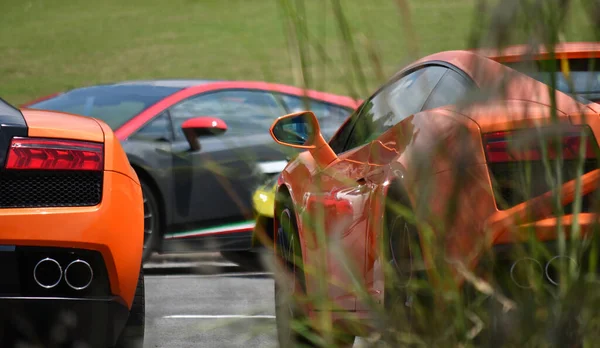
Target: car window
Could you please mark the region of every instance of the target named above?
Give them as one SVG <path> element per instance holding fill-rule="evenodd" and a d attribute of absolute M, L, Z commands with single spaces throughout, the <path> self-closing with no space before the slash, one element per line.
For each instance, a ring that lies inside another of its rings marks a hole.
<path fill-rule="evenodd" d="M 29 106 L 29 108 L 66 112 L 97 118 L 107 123 L 114 131 L 140 113 L 161 100 L 181 90 L 181 88 L 154 86 L 150 85 L 102 85 L 75 89 Z"/>
<path fill-rule="evenodd" d="M 431 66 L 417 70 L 402 77 L 381 90 L 361 108 L 360 113 L 356 115 L 356 121 L 344 147 L 344 151 L 366 144 L 405 118 L 420 111 L 429 95 L 448 68 L 437 66 Z"/>
<path fill-rule="evenodd" d="M 309 110 L 314 112 L 320 124 L 321 128 L 339 128 L 349 115 L 352 113 L 353 109 L 340 106 L 320 101 L 310 98 L 281 94 L 277 96 L 280 97 L 287 107 L 290 113 Z"/>
<path fill-rule="evenodd" d="M 169 110 L 173 124 L 176 140 L 185 140 L 181 126 L 184 121 L 191 118 L 205 116 L 218 117 L 226 123 L 228 128 L 224 136 L 233 136 L 257 134 L 266 134 L 274 120 L 286 112 L 277 102 L 271 94 L 259 91 L 227 90 L 198 95 L 185 100 L 173 106 Z"/>
<path fill-rule="evenodd" d="M 458 73 L 450 69 L 448 69 L 434 89 L 425 103 L 423 107 L 423 110 L 433 109 L 438 107 L 457 104 L 466 97 L 472 85 L 467 79 Z"/>
<path fill-rule="evenodd" d="M 358 107 L 356 111 L 354 111 L 350 117 L 337 131 L 329 141 L 329 145 L 333 151 L 337 154 L 343 152 L 348 138 L 352 131 L 353 126 L 356 122 L 357 117 L 358 117 L 363 106 L 367 104 L 371 101 L 368 100 Z"/>
<path fill-rule="evenodd" d="M 600 59 L 596 58 L 591 59 L 581 58 L 572 58 L 568 60 L 569 73 L 566 76 L 562 71 L 563 60 L 524 60 L 512 63 L 505 63 L 505 65 L 529 76 L 541 82 L 551 86 L 554 78 L 555 88 L 562 92 L 569 94 L 576 98 L 577 100 L 586 104 L 600 101 Z"/>
<path fill-rule="evenodd" d="M 167 112 L 165 111 L 157 116 L 151 121 L 142 127 L 130 137 L 133 139 L 140 140 L 152 141 L 163 140 L 167 140 L 167 141 L 172 139 L 172 133 L 171 124 Z"/>

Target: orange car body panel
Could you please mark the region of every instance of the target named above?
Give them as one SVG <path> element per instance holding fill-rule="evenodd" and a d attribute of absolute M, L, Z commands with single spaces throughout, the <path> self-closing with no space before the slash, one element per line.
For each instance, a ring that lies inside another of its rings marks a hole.
<path fill-rule="evenodd" d="M 104 167 L 102 199 L 100 205 L 88 207 L 16 208 L 0 209 L 0 244 L 66 247 L 78 247 L 101 252 L 107 267 L 112 293 L 122 299 L 130 309 L 133 301 L 140 271 L 143 245 L 143 209 L 141 188 L 137 176 L 131 167 L 123 150 L 109 127 L 103 122 L 92 118 L 47 111 L 21 110 L 29 128 L 29 137 L 55 138 L 104 142 L 105 169 Z"/>
<path fill-rule="evenodd" d="M 94 119 L 87 117 L 63 113 L 37 110 L 21 109 L 27 123 L 29 130 L 29 136 L 34 137 L 60 138 L 100 142 L 104 142 L 104 135 L 99 125 Z"/>
<path fill-rule="evenodd" d="M 532 51 L 531 45 L 514 45 L 501 49 L 483 49 L 475 50 L 476 53 L 481 54 L 500 62 L 517 62 L 528 56 L 535 60 L 549 59 L 553 59 L 547 48 L 542 45 L 536 48 L 536 51 Z M 566 42 L 555 45 L 552 50 L 557 59 L 579 59 L 600 58 L 600 43 L 596 42 Z"/>
<path fill-rule="evenodd" d="M 433 184 L 435 195 L 427 198 L 426 204 L 434 217 L 446 214 L 456 176 L 456 155 L 469 153 L 461 168 L 471 184 L 461 189 L 456 201 L 458 214 L 443 234 L 446 256 L 474 267 L 483 251 L 493 245 L 518 241 L 532 226 L 541 240 L 557 239 L 557 225 L 562 224 L 569 234 L 572 218 L 567 216 L 559 220 L 552 216 L 543 197 L 528 201 L 506 210 L 499 210 L 491 191 L 492 183 L 483 147 L 482 134 L 545 125 L 554 113 L 560 123 L 569 126 L 585 124 L 591 128 L 600 144 L 600 107 L 594 104 L 582 105 L 560 91 L 556 93 L 557 105 L 554 109 L 546 86 L 507 68 L 499 63 L 468 51 L 450 51 L 433 54 L 410 65 L 404 71 L 426 62 L 443 61 L 454 65 L 468 74 L 479 88 L 496 86 L 509 71 L 515 73 L 508 82 L 503 102 L 491 102 L 462 109 L 452 106 L 425 111 L 406 118 L 366 145 L 346 151 L 324 168 L 319 167 L 319 158 L 307 151 L 301 154 L 284 169 L 278 181 L 279 190 L 287 190 L 295 205 L 306 275 L 307 292 L 320 291 L 318 274 L 327 275 L 329 300 L 328 309 L 345 309 L 363 317 L 371 306 L 357 300 L 359 296 L 350 289 L 356 276 L 376 301 L 382 301 L 384 285 L 379 243 L 384 212 L 383 205 L 390 182 L 401 178 L 413 205 L 417 196 L 422 196 L 427 185 Z M 317 240 L 313 225 L 308 227 L 303 218 L 305 212 L 320 212 L 325 226 L 325 240 Z M 563 49 L 563 54 L 573 57 L 594 56 L 600 49 L 600 44 L 592 47 L 581 44 Z M 583 194 L 596 188 L 600 172 L 594 171 L 583 176 Z M 585 234 L 598 219 L 592 214 L 582 214 L 578 215 L 581 233 Z M 419 150 L 429 154 L 427 172 L 419 172 L 414 153 Z M 574 182 L 562 185 L 562 203 L 567 204 L 575 199 Z M 326 244 L 332 241 L 345 253 L 344 261 Z M 538 214 L 527 219 L 523 212 L 533 208 Z M 350 259 L 356 268 L 349 272 L 344 263 Z M 323 309 L 310 304 L 312 316 Z M 431 256 L 424 253 L 426 263 L 431 264 Z M 462 283 L 462 276 L 455 274 L 457 280 Z M 477 197 L 477 204 L 473 204 L 473 197 Z M 468 136 L 463 136 L 465 128 Z"/>

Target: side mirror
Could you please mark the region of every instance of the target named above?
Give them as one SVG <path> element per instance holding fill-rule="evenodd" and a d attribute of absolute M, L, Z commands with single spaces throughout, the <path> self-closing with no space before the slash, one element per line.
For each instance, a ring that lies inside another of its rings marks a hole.
<path fill-rule="evenodd" d="M 325 167 L 338 158 L 321 134 L 319 124 L 317 119 L 313 112 L 309 111 L 302 111 L 279 117 L 272 125 L 270 131 L 272 137 L 279 144 L 295 148 L 308 149 L 319 166 Z"/>
<path fill-rule="evenodd" d="M 202 117 L 197 117 L 186 120 L 182 123 L 181 127 L 192 150 L 196 151 L 200 150 L 200 145 L 198 137 L 203 136 L 214 136 L 223 134 L 227 129 L 226 123 L 222 120 L 215 117 L 204 116 Z"/>

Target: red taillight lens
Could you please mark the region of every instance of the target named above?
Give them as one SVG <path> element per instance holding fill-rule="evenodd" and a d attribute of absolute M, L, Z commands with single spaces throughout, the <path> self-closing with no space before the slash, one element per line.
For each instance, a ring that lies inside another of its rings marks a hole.
<path fill-rule="evenodd" d="M 543 153 L 540 138 L 530 135 L 534 134 L 517 131 L 513 132 L 496 132 L 484 134 L 483 138 L 487 161 L 491 163 L 521 161 L 534 161 L 543 159 Z M 560 135 L 563 159 L 567 160 L 579 158 L 581 147 L 585 145 L 584 158 L 596 158 L 595 151 L 597 147 L 595 140 L 590 131 L 585 138 L 581 132 L 570 131 Z M 548 159 L 554 159 L 558 157 L 554 147 L 550 142 L 557 138 L 549 136 L 546 140 L 546 149 Z M 517 139 L 519 145 L 510 144 L 510 138 Z"/>
<path fill-rule="evenodd" d="M 98 143 L 80 141 L 34 138 L 26 138 L 16 137 L 12 139 L 6 164 L 6 169 L 35 170 L 73 170 L 96 171 L 103 170 L 103 145 Z"/>

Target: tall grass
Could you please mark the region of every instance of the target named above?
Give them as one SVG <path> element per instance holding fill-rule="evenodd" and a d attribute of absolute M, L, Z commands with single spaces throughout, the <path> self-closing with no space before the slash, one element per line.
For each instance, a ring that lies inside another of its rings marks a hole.
<path fill-rule="evenodd" d="M 340 217 L 338 226 L 332 226 L 324 211 L 300 214 L 302 224 L 311 227 L 315 234 L 313 242 L 321 246 L 319 256 L 303 266 L 305 275 L 316 280 L 312 291 L 292 299 L 327 309 L 316 312 L 314 320 L 295 323 L 297 330 L 316 346 L 339 346 L 340 322 L 332 318 L 342 315 L 350 318 L 342 323 L 352 325 L 358 323 L 353 313 L 339 313 L 327 291 L 333 285 L 353 294 L 371 315 L 368 321 L 373 329 L 352 331 L 367 337 L 369 346 L 405 346 L 444 347 L 488 346 L 541 347 L 595 346 L 600 338 L 598 311 L 600 296 L 597 291 L 598 229 L 593 225 L 590 238 L 581 238 L 579 219 L 582 203 L 583 151 L 578 154 L 574 205 L 570 224 L 558 224 L 555 244 L 544 243 L 518 226 L 532 220 L 540 209 L 528 211 L 506 228 L 525 238 L 505 253 L 492 252 L 488 231 L 478 224 L 478 200 L 484 188 L 475 186 L 485 181 L 469 168 L 464 159 L 476 151 L 470 134 L 464 129 L 457 129 L 455 143 L 460 145 L 456 151 L 438 148 L 421 153 L 411 162 L 421 178 L 410 190 L 417 193 L 413 202 L 388 200 L 388 212 L 383 221 L 375 264 L 383 268 L 386 285 L 385 304 L 374 301 L 364 281 L 365 270 L 349 255 L 357 255 L 341 241 L 348 226 Z M 306 10 L 307 0 L 279 0 L 296 83 L 307 88 L 317 88 L 326 84 L 329 70 L 341 71 L 347 94 L 364 100 L 394 73 L 383 61 L 377 38 L 369 35 L 369 27 L 353 25 L 346 12 L 353 10 L 342 0 L 321 1 L 318 18 L 308 18 Z M 501 49 L 516 43 L 529 45 L 533 53 L 541 45 L 551 51 L 561 41 L 582 39 L 597 40 L 600 32 L 600 2 L 591 1 L 496 1 L 478 0 L 465 46 L 473 48 Z M 549 161 L 549 152 L 562 153 L 561 142 L 553 141 L 548 149 L 545 141 L 557 135 L 549 130 L 564 127 L 558 122 L 555 93 L 548 89 L 553 114 L 523 139 L 513 139 L 514 146 L 520 147 L 534 136 L 544 139 L 541 143 L 545 173 L 543 177 L 532 177 L 531 166 L 520 167 L 520 180 L 528 187 L 544 181 L 555 188 L 547 198 L 551 203 L 547 206 L 559 220 L 566 219 L 561 190 L 563 160 Z M 418 231 L 420 246 L 412 239 L 413 262 L 429 254 L 433 266 L 429 273 L 415 274 L 408 281 L 386 260 L 387 234 L 388 218 L 400 216 Z M 407 0 L 389 0 L 396 5 L 401 30 L 398 34 L 398 44 L 405 54 L 397 57 L 398 67 L 423 56 L 412 8 L 415 3 Z M 550 286 L 534 273 L 538 266 L 520 267 L 519 284 L 530 288 L 524 291 L 508 278 L 502 267 L 524 257 L 546 260 L 557 254 L 567 255 L 577 263 L 562 258 L 557 273 L 561 280 L 558 286 Z M 458 106 L 458 111 L 467 110 L 503 93 L 514 77 L 492 75 L 482 94 L 473 96 Z M 458 246 L 460 239 L 448 239 L 447 232 L 462 225 L 461 236 L 480 234 L 476 244 L 464 249 L 473 252 L 460 259 L 448 259 L 447 250 Z M 450 163 L 450 187 L 433 187 L 431 158 L 438 160 L 443 154 Z M 447 192 L 444 212 L 433 209 L 431 204 L 440 191 Z M 283 284 L 291 281 L 290 274 L 276 262 L 276 282 Z M 332 25 L 337 29 L 337 40 L 325 42 L 322 29 Z M 413 300 L 411 308 L 405 305 L 404 294 Z M 556 87 L 557 81 L 552 73 L 549 86 Z M 338 272 L 336 278 L 330 271 L 332 262 Z M 479 259 L 476 273 L 470 263 Z M 474 221 L 463 221 L 472 214 Z M 369 218 L 379 220 L 383 216 L 377 215 Z M 370 23 L 374 26 L 387 23 Z"/>

